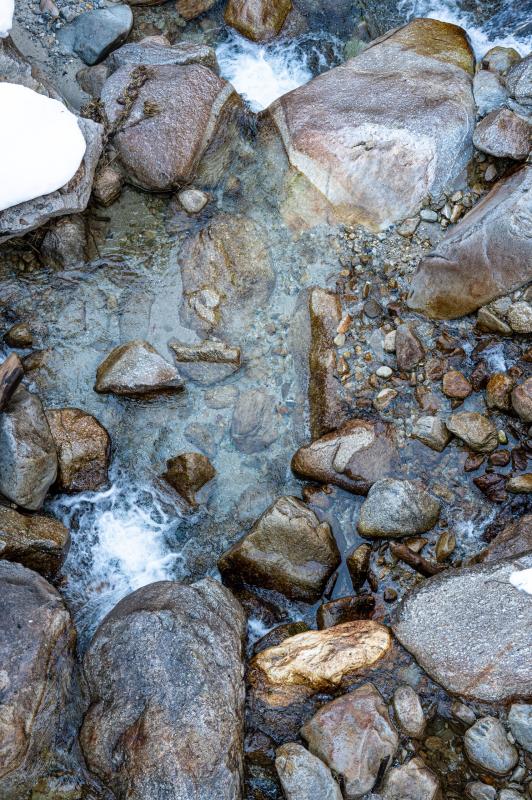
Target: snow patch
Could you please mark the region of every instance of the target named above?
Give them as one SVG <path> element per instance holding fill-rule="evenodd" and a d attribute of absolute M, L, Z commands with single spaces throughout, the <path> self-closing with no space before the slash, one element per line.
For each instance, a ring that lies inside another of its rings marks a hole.
<path fill-rule="evenodd" d="M 512 572 L 509 578 L 510 583 L 516 588 L 529 594 L 532 594 L 532 568 L 528 568 L 528 569 Z"/>
<path fill-rule="evenodd" d="M 39 94 L 29 88 L 9 83 L 0 83 L 0 105 L 2 121 L 0 128 L 0 211 L 38 197 L 49 194 L 66 185 L 77 172 L 86 150 L 86 143 L 75 116 L 61 102 Z"/>
<path fill-rule="evenodd" d="M 14 11 L 14 0 L 0 0 L 0 38 L 4 38 L 8 36 L 12 26 Z"/>

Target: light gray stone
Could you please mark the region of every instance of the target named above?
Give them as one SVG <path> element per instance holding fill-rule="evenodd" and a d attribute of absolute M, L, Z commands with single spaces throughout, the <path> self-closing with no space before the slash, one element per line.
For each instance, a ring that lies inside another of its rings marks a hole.
<path fill-rule="evenodd" d="M 426 721 L 419 697 L 412 687 L 406 685 L 402 685 L 397 688 L 393 696 L 393 708 L 399 725 L 405 734 L 414 738 L 418 738 L 422 735 L 426 725 Z"/>
<path fill-rule="evenodd" d="M 183 383 L 176 368 L 164 359 L 149 343 L 135 340 L 116 347 L 98 367 L 95 386 L 95 391 L 133 397 L 179 391 L 183 389 Z"/>
<path fill-rule="evenodd" d="M 409 481 L 403 481 L 390 478 L 378 481 L 372 486 L 361 508 L 357 526 L 360 535 L 371 538 L 395 538 L 420 534 L 432 529 L 438 520 L 440 511 L 440 503 L 428 493 L 421 484 Z"/>
<path fill-rule="evenodd" d="M 430 448 L 438 452 L 443 451 L 452 438 L 444 422 L 440 417 L 429 416 L 425 416 L 418 419 L 413 426 L 412 433 L 413 438 L 417 439 Z"/>
<path fill-rule="evenodd" d="M 504 105 L 507 98 L 507 92 L 501 79 L 496 73 L 485 70 L 481 70 L 476 73 L 473 83 L 473 90 L 479 116 L 483 116 L 499 108 Z"/>
<path fill-rule="evenodd" d="M 506 87 L 511 96 L 519 103 L 528 106 L 532 105 L 532 54 L 529 54 L 509 70 L 506 77 Z"/>
<path fill-rule="evenodd" d="M 342 800 L 341 791 L 330 770 L 320 759 L 313 755 L 301 745 L 294 743 L 288 743 L 279 748 L 276 753 L 275 765 L 283 790 L 286 800 Z"/>
<path fill-rule="evenodd" d="M 424 763 L 420 758 L 415 757 L 406 764 L 390 769 L 387 773 L 382 791 L 383 800 L 440 800 L 441 796 L 440 784 L 436 776 Z"/>
<path fill-rule="evenodd" d="M 465 789 L 466 795 L 471 800 L 495 800 L 497 793 L 496 788 L 487 784 L 478 781 L 474 781 L 467 784 Z"/>
<path fill-rule="evenodd" d="M 508 722 L 512 733 L 517 742 L 528 751 L 532 752 L 532 704 L 512 704 L 508 717 Z"/>
<path fill-rule="evenodd" d="M 496 775 L 506 775 L 516 764 L 518 760 L 518 754 L 516 748 L 508 741 L 505 729 L 500 721 L 493 717 L 483 717 L 467 730 L 464 736 L 464 746 L 469 760 L 478 767 Z"/>

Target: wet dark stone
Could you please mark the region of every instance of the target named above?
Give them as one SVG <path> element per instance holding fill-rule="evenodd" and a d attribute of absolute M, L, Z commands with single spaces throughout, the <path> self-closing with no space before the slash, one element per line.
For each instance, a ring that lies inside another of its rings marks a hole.
<path fill-rule="evenodd" d="M 494 472 L 492 473 L 487 473 L 474 479 L 473 481 L 479 490 L 491 501 L 497 503 L 503 503 L 507 498 L 507 494 L 505 488 L 505 484 L 506 476 Z"/>
<path fill-rule="evenodd" d="M 255 655 L 264 650 L 282 643 L 286 639 L 290 637 L 309 630 L 309 626 L 302 621 L 285 623 L 274 628 L 258 640 L 253 647 L 253 654 Z"/>
<path fill-rule="evenodd" d="M 318 608 L 316 617 L 318 630 L 325 629 L 346 622 L 359 619 L 371 619 L 375 606 L 375 599 L 372 594 L 368 594 L 338 598 L 322 605 Z"/>

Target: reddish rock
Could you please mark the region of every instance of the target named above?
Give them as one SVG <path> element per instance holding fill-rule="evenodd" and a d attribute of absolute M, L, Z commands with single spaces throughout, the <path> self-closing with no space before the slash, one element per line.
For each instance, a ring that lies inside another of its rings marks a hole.
<path fill-rule="evenodd" d="M 450 398 L 463 400 L 471 394 L 472 390 L 472 386 L 462 373 L 456 370 L 452 370 L 443 375 L 443 391 L 446 396 Z"/>
<path fill-rule="evenodd" d="M 403 323 L 397 328 L 396 335 L 396 350 L 397 364 L 400 370 L 405 371 L 411 371 L 424 359 L 425 353 L 424 349 L 420 341 L 412 327 Z"/>
<path fill-rule="evenodd" d="M 510 409 L 510 396 L 514 383 L 507 373 L 494 373 L 489 379 L 486 388 L 486 404 L 488 408 L 506 411 Z"/>
<path fill-rule="evenodd" d="M 46 409 L 46 416 L 58 455 L 58 486 L 62 491 L 73 492 L 95 491 L 107 483 L 111 444 L 109 434 L 96 418 L 81 410 L 74 408 Z"/>
<path fill-rule="evenodd" d="M 514 410 L 525 423 L 532 423 L 532 378 L 529 378 L 514 389 L 511 396 L 512 404 Z"/>

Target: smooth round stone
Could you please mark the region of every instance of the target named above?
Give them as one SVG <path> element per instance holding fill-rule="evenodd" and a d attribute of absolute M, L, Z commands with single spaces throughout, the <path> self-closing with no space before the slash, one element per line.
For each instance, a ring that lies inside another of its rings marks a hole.
<path fill-rule="evenodd" d="M 383 379 L 389 378 L 392 374 L 392 370 L 390 367 L 386 366 L 380 366 L 376 371 L 376 375 L 381 378 L 385 378 Z"/>
<path fill-rule="evenodd" d="M 482 717 L 465 733 L 464 742 L 467 755 L 470 761 L 477 766 L 495 775 L 505 775 L 514 768 L 518 760 L 518 754 L 516 748 L 508 741 L 505 729 L 499 720 L 493 717 Z"/>
<path fill-rule="evenodd" d="M 398 686 L 393 697 L 393 706 L 398 723 L 401 728 L 406 735 L 416 738 L 420 737 L 424 730 L 426 722 L 423 710 L 417 693 L 408 685 Z"/>

